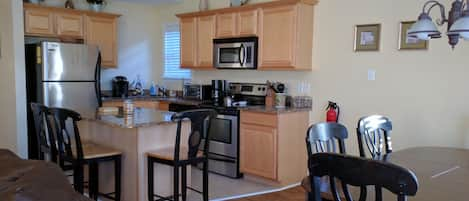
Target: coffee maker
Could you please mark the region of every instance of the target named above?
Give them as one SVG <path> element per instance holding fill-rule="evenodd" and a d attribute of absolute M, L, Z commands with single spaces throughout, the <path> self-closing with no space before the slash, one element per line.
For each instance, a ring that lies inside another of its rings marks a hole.
<path fill-rule="evenodd" d="M 217 106 L 222 105 L 223 105 L 223 101 L 227 91 L 228 86 L 228 82 L 225 80 L 212 80 L 212 98 L 213 104 Z"/>
<path fill-rule="evenodd" d="M 126 77 L 124 76 L 117 76 L 113 78 L 112 83 L 112 96 L 115 97 L 128 97 L 128 93 L 129 83 Z"/>

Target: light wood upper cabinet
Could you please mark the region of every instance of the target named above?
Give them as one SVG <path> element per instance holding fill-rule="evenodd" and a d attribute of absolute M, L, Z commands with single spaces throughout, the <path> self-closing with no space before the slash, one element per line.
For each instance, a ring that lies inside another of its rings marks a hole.
<path fill-rule="evenodd" d="M 240 147 L 240 156 L 242 159 L 240 165 L 240 169 L 242 172 L 264 177 L 269 179 L 276 180 L 277 178 L 277 130 L 271 127 L 255 125 L 244 124 L 241 126 Z"/>
<path fill-rule="evenodd" d="M 217 15 L 216 22 L 216 37 L 218 38 L 222 38 L 235 37 L 237 34 L 237 28 L 236 24 L 237 22 L 236 17 L 237 19 L 237 13 L 227 13 L 225 14 L 221 14 Z"/>
<path fill-rule="evenodd" d="M 258 36 L 259 40 L 258 59 L 258 70 L 312 70 L 313 29 L 314 19 L 314 7 L 319 0 L 285 0 L 283 1 L 275 1 L 263 3 L 246 5 L 242 7 L 220 9 L 190 13 L 178 14 L 181 24 L 181 61 L 183 67 L 195 69 L 213 69 L 213 58 L 212 54 L 213 38 L 232 38 L 252 36 Z M 189 41 L 189 38 L 195 38 L 195 42 Z M 197 31 L 194 35 L 194 26 Z M 196 18 L 196 22 L 192 21 Z"/>
<path fill-rule="evenodd" d="M 238 26 L 237 25 L 238 29 L 237 35 L 240 36 L 254 36 L 258 34 L 258 10 L 250 10 L 246 11 L 243 11 L 238 13 L 238 18 L 237 22 Z"/>
<path fill-rule="evenodd" d="M 25 9 L 24 12 L 24 26 L 25 35 L 30 36 L 54 36 L 55 34 L 54 23 L 54 15 L 46 9 Z"/>
<path fill-rule="evenodd" d="M 24 3 L 23 5 L 24 9 L 25 35 L 35 37 L 47 37 L 70 41 L 81 43 L 98 45 L 101 51 L 102 59 L 102 65 L 104 68 L 109 67 L 116 67 L 118 59 L 117 60 L 118 48 L 117 43 L 118 39 L 117 35 L 118 31 L 118 21 L 119 15 L 108 13 L 99 13 L 83 10 L 74 10 L 62 8 L 41 6 L 29 3 Z"/>
<path fill-rule="evenodd" d="M 117 17 L 99 16 L 86 16 L 86 31 L 85 44 L 91 44 L 96 45 L 100 48 L 102 59 L 102 67 L 117 67 L 117 56 L 118 52 L 117 47 Z"/>
<path fill-rule="evenodd" d="M 196 56 L 197 52 L 196 46 L 197 40 L 196 35 L 197 31 L 196 22 L 196 18 L 188 17 L 190 18 L 181 18 L 180 21 L 180 29 L 181 37 L 180 42 L 181 64 L 181 68 L 192 68 L 196 66 Z"/>
<path fill-rule="evenodd" d="M 284 7 L 266 8 L 261 10 L 260 19 L 261 19 L 260 28 L 261 32 L 260 45 L 260 67 L 293 67 L 294 56 L 293 51 L 296 38 L 295 34 L 293 30 L 296 30 L 296 10 L 295 6 L 286 6 Z"/>
<path fill-rule="evenodd" d="M 246 11 L 234 12 L 230 13 L 218 14 L 216 20 L 216 38 L 228 38 L 248 36 L 253 36 L 257 35 L 258 23 L 257 24 L 258 18 L 258 10 L 248 10 Z"/>
<path fill-rule="evenodd" d="M 216 18 L 214 14 L 210 16 L 202 16 L 197 18 L 197 51 L 196 49 L 197 55 L 197 68 L 213 68 L 213 40 L 215 36 Z"/>
<path fill-rule="evenodd" d="M 313 6 L 304 4 L 297 4 L 295 5 L 280 6 L 274 7 L 264 8 L 260 10 L 259 35 L 260 42 L 259 49 L 259 69 L 282 70 L 312 70 L 312 64 L 313 14 Z"/>
<path fill-rule="evenodd" d="M 54 16 L 56 17 L 57 31 L 57 35 L 61 36 L 83 38 L 84 36 L 84 19 L 83 15 L 75 13 L 58 13 Z"/>

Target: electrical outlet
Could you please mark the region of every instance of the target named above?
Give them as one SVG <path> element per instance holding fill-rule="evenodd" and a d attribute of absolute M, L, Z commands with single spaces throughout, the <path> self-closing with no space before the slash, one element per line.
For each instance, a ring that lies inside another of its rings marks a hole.
<path fill-rule="evenodd" d="M 372 69 L 368 69 L 368 80 L 371 81 L 377 80 L 376 79 L 376 70 Z"/>

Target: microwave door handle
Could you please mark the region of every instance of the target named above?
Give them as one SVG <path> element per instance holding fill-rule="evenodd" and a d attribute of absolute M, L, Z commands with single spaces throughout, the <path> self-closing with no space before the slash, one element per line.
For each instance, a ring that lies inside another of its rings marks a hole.
<path fill-rule="evenodd" d="M 247 49 L 249 49 L 243 46 L 243 53 L 244 51 L 243 58 L 243 67 L 246 63 L 247 59 L 248 56 L 247 55 Z"/>
<path fill-rule="evenodd" d="M 239 49 L 239 62 L 242 67 L 244 64 L 244 46 L 242 43 Z"/>

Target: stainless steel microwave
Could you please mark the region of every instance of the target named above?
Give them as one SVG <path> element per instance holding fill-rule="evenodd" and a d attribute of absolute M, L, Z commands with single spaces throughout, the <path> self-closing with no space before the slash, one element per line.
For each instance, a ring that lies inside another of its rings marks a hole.
<path fill-rule="evenodd" d="M 246 37 L 244 38 L 213 39 L 214 45 L 213 51 L 214 57 L 213 59 L 215 68 L 222 69 L 256 69 L 258 60 L 258 37 Z"/>

